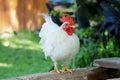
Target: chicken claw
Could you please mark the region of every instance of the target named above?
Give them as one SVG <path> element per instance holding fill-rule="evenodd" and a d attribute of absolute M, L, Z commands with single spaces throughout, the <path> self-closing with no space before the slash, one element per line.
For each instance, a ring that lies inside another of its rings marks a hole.
<path fill-rule="evenodd" d="M 52 72 L 61 73 L 61 71 L 57 69 L 53 69 L 55 70 L 49 71 Z"/>
<path fill-rule="evenodd" d="M 72 69 L 67 68 L 67 66 L 68 65 L 64 64 L 64 68 L 63 68 L 62 72 L 68 72 L 72 73 Z"/>
<path fill-rule="evenodd" d="M 61 71 L 61 69 L 60 71 L 55 63 L 55 65 L 54 70 L 49 71 L 52 72 L 60 73 Z"/>

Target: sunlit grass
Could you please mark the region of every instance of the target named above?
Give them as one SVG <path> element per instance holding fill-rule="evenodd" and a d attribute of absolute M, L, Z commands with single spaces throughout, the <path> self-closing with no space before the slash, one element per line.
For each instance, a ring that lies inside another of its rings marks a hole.
<path fill-rule="evenodd" d="M 12 65 L 11 64 L 1 63 L 0 62 L 0 67 L 12 67 Z"/>
<path fill-rule="evenodd" d="M 24 30 L 20 31 L 18 34 L 11 36 L 13 37 L 2 39 L 0 39 L 0 79 L 7 78 L 15 77 L 31 74 L 35 73 L 39 73 L 48 72 L 48 71 L 51 67 L 53 65 L 51 60 L 50 59 L 46 60 L 45 61 L 44 55 L 42 49 L 42 48 L 39 44 L 39 40 L 40 40 L 38 36 L 38 33 L 36 32 Z"/>

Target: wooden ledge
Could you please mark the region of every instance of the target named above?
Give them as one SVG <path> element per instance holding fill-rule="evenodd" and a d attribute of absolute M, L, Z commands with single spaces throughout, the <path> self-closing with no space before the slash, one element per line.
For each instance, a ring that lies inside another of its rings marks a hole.
<path fill-rule="evenodd" d="M 106 79 L 109 80 L 120 80 L 120 78 L 115 78 L 113 79 Z"/>
<path fill-rule="evenodd" d="M 44 73 L 33 74 L 25 76 L 17 77 L 18 78 L 5 79 L 8 80 L 87 80 L 87 73 L 93 68 L 82 68 L 78 69 L 73 70 L 73 72 L 71 73 L 67 72 L 59 73 L 54 73 L 50 72 Z"/>
<path fill-rule="evenodd" d="M 109 58 L 105 58 L 99 59 L 94 60 L 94 64 L 93 65 L 98 68 L 95 69 L 95 68 L 92 70 L 91 71 L 88 75 L 88 80 L 120 80 L 120 57 L 113 57 Z"/>
<path fill-rule="evenodd" d="M 97 59 L 95 60 L 93 65 L 97 67 L 102 67 L 109 68 L 120 69 L 120 57 L 110 57 L 112 58 L 107 58 Z"/>

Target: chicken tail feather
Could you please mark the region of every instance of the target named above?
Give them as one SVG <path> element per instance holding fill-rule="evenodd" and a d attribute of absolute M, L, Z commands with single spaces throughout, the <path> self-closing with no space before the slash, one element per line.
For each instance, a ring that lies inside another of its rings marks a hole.
<path fill-rule="evenodd" d="M 50 14 L 44 13 L 39 14 L 43 17 L 46 22 L 52 22 L 52 20 L 50 16 L 48 15 Z"/>

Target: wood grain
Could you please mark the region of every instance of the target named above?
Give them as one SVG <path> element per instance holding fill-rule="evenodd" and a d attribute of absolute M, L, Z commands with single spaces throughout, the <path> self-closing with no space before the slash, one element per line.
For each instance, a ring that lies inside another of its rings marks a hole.
<path fill-rule="evenodd" d="M 8 80 L 87 80 L 87 73 L 92 69 L 90 68 L 82 68 L 78 69 L 73 70 L 73 72 L 71 73 L 67 72 L 59 73 L 53 73 L 51 72 L 41 73 L 28 75 L 15 78 L 7 79 Z"/>

